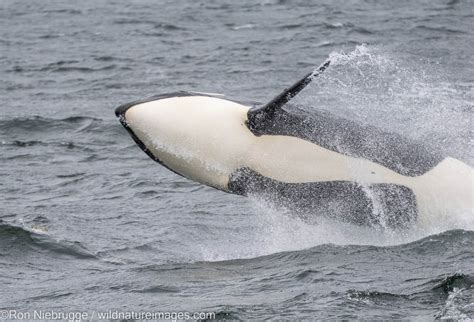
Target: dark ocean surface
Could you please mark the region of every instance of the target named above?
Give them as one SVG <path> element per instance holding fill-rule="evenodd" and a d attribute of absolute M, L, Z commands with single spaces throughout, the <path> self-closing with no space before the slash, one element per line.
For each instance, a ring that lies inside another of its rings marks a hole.
<path fill-rule="evenodd" d="M 230 97 L 265 102 L 331 56 L 335 64 L 296 99 L 303 105 L 341 115 L 435 144 L 441 149 L 472 164 L 472 122 L 474 94 L 474 2 L 470 0 L 400 1 L 290 1 L 282 0 L 204 1 L 113 1 L 0 1 L 0 309 L 27 312 L 35 310 L 78 311 L 166 311 L 215 312 L 218 318 L 253 319 L 281 318 L 394 319 L 474 319 L 474 221 L 472 212 L 461 214 L 454 208 L 452 220 L 399 231 L 322 221 L 310 224 L 261 201 L 227 194 L 177 176 L 149 159 L 135 144 L 114 116 L 114 108 L 122 103 L 160 93 L 182 90 L 224 93 Z"/>

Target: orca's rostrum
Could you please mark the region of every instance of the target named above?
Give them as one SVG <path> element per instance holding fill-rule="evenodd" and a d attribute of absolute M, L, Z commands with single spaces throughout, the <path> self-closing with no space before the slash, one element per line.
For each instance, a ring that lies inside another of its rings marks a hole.
<path fill-rule="evenodd" d="M 115 113 L 141 149 L 154 160 L 179 175 L 226 192 L 242 195 L 258 195 L 286 208 L 293 209 L 298 213 L 319 215 L 357 224 L 390 227 L 406 227 L 413 223 L 428 224 L 434 221 L 447 220 L 457 212 L 471 213 L 473 208 L 473 169 L 460 160 L 444 155 L 399 135 L 337 117 L 325 112 L 315 112 L 308 115 L 296 109 L 288 109 L 288 102 L 331 64 L 327 61 L 264 106 L 253 106 L 227 99 L 219 95 L 193 92 L 180 92 L 158 95 L 119 106 Z"/>

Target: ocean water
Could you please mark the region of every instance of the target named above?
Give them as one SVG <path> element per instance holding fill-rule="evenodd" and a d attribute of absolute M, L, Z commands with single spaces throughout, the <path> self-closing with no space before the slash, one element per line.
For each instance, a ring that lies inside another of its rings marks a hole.
<path fill-rule="evenodd" d="M 0 4 L 0 242 L 0 311 L 32 312 L 36 310 L 75 311 L 163 311 L 215 312 L 217 318 L 254 319 L 280 318 L 393 319 L 474 319 L 474 215 L 453 209 L 452 220 L 398 231 L 325 221 L 310 224 L 259 199 L 226 194 L 179 177 L 152 161 L 135 145 L 113 114 L 115 106 L 132 100 L 170 91 L 187 90 L 222 93 L 230 97 L 265 102 L 329 57 L 335 64 L 295 99 L 304 107 L 326 111 L 425 141 L 472 165 L 472 119 L 474 95 L 473 2 L 469 0 L 403 1 L 288 1 L 282 0 L 198 1 L 21 1 L 3 0 Z"/>

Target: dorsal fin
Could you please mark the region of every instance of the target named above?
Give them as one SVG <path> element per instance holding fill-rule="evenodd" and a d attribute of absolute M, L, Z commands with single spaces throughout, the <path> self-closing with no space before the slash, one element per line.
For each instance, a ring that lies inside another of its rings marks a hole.
<path fill-rule="evenodd" d="M 272 118 L 276 110 L 282 107 L 287 103 L 310 83 L 316 77 L 322 73 L 330 64 L 330 60 L 328 60 L 319 67 L 313 71 L 309 73 L 290 87 L 286 89 L 281 93 L 265 105 L 264 106 L 251 108 L 248 112 L 248 120 L 247 125 L 251 131 L 257 128 L 257 124 L 264 121 L 267 121 Z"/>

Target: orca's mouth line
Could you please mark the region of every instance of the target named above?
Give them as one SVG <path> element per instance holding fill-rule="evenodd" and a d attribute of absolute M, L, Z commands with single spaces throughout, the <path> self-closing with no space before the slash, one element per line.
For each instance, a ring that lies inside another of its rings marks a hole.
<path fill-rule="evenodd" d="M 183 176 L 169 167 L 161 160 L 156 157 L 146 146 L 138 137 L 133 131 L 130 126 L 129 126 L 125 117 L 125 114 L 128 109 L 135 105 L 133 102 L 131 103 L 124 104 L 118 107 L 115 111 L 116 116 L 118 117 L 120 122 L 130 135 L 136 144 L 153 160 L 169 170 L 181 176 Z"/>
<path fill-rule="evenodd" d="M 138 137 L 133 131 L 128 124 L 124 116 L 123 115 L 119 115 L 119 120 L 120 122 L 125 128 L 131 136 L 137 145 L 151 158 L 155 161 L 163 165 L 164 165 L 162 161 L 155 157 L 151 152 L 146 146 Z"/>

